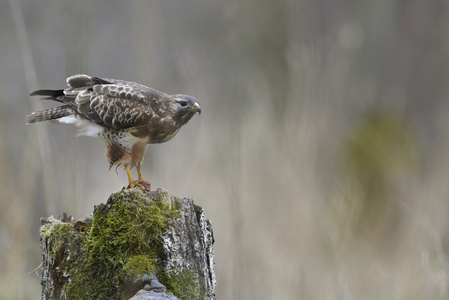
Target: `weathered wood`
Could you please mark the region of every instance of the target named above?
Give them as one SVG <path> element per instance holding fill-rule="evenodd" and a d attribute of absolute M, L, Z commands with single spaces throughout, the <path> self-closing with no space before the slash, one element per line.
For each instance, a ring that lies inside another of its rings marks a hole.
<path fill-rule="evenodd" d="M 215 289 L 216 281 L 213 266 L 214 257 L 212 224 L 205 217 L 203 209 L 188 198 L 180 199 L 171 195 L 162 189 L 152 192 L 144 192 L 137 188 L 111 194 L 106 204 L 95 207 L 93 215 L 79 221 L 65 215 L 62 219 L 56 219 L 52 216 L 41 220 L 42 224 L 40 234 L 43 263 L 41 299 L 190 299 L 215 299 Z"/>

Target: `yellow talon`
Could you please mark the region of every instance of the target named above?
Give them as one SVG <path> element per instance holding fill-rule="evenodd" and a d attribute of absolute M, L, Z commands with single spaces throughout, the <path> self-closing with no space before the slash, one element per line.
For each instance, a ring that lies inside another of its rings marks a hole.
<path fill-rule="evenodd" d="M 129 184 L 127 188 L 131 188 L 138 187 L 144 190 L 150 189 L 146 187 L 143 184 L 144 182 L 140 168 L 141 167 L 136 167 L 139 179 L 138 180 L 134 180 L 132 177 L 132 174 L 130 169 L 127 165 L 125 168 L 125 169 L 127 173 L 129 182 Z M 146 184 L 149 186 L 149 183 Z"/>

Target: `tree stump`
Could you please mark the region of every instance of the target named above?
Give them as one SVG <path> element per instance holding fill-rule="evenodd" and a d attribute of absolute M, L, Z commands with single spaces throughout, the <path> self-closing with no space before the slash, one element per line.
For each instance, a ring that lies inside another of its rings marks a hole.
<path fill-rule="evenodd" d="M 145 192 L 137 188 L 113 193 L 105 203 L 95 207 L 93 214 L 82 220 L 76 220 L 65 215 L 58 220 L 52 216 L 41 220 L 40 236 L 43 259 L 42 288 L 41 299 L 189 299 L 215 299 L 215 288 L 216 282 L 214 270 L 213 232 L 211 222 L 205 218 L 203 209 L 194 203 L 191 198 L 178 198 L 161 189 L 151 192 Z"/>

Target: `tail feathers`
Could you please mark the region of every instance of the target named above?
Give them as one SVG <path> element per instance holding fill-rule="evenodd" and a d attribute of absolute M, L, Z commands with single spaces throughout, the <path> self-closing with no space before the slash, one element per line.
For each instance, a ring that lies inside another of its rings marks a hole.
<path fill-rule="evenodd" d="M 30 96 L 48 96 L 44 98 L 42 99 L 49 100 L 54 100 L 60 102 L 64 102 L 64 90 L 51 90 L 46 89 L 42 90 L 38 90 L 31 93 Z"/>
<path fill-rule="evenodd" d="M 34 112 L 30 115 L 26 115 L 26 124 L 29 124 L 44 121 L 53 120 L 68 116 L 73 114 L 73 112 L 69 105 L 63 105 L 65 106 L 61 106 L 47 109 L 40 111 Z"/>

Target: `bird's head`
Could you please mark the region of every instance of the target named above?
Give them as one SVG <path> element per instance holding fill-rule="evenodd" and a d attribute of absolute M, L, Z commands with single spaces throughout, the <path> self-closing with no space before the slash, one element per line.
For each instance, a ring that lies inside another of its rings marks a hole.
<path fill-rule="evenodd" d="M 199 103 L 197 99 L 191 96 L 182 94 L 177 94 L 172 96 L 174 100 L 174 120 L 183 125 L 189 121 L 197 111 L 201 115 L 201 109 Z"/>

